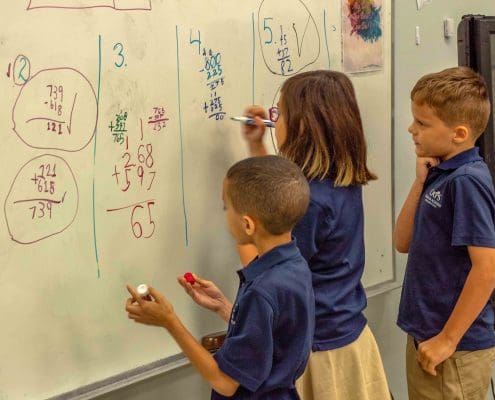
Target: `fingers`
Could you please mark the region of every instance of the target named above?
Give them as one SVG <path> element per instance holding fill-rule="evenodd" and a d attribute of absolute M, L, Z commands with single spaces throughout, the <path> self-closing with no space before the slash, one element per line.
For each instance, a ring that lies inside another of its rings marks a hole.
<path fill-rule="evenodd" d="M 267 117 L 267 114 L 264 108 L 258 105 L 254 105 L 247 107 L 244 112 L 244 115 L 252 118 L 257 117 L 264 119 L 268 118 Z"/>
<path fill-rule="evenodd" d="M 258 116 L 255 116 L 255 120 L 256 126 L 259 130 L 264 131 L 265 129 L 266 128 L 262 118 Z"/>
<path fill-rule="evenodd" d="M 181 276 L 179 276 L 178 278 L 177 276 L 178 283 L 183 287 L 187 294 L 189 294 L 191 297 L 192 295 L 194 290 L 191 284 L 185 280 L 185 278 Z"/>
<path fill-rule="evenodd" d="M 420 361 L 419 363 L 422 369 L 429 374 L 433 376 L 435 376 L 437 375 L 436 368 L 436 363 L 435 363 L 431 361 L 422 360 L 424 361 Z"/>
<path fill-rule="evenodd" d="M 431 362 L 430 364 L 428 364 L 426 368 L 423 368 L 426 372 L 433 376 L 435 376 L 437 375 L 435 367 Z"/>
<path fill-rule="evenodd" d="M 156 301 L 160 303 L 165 299 L 163 295 L 155 289 L 153 287 L 149 287 L 149 292 L 150 294 L 155 300 Z"/>
<path fill-rule="evenodd" d="M 426 160 L 428 167 L 436 167 L 440 162 L 441 161 L 437 158 L 427 158 Z"/>
<path fill-rule="evenodd" d="M 416 354 L 416 358 L 422 369 L 429 374 L 433 376 L 437 375 L 436 369 L 437 363 L 433 360 L 425 353 L 423 352 L 421 348 L 419 348 Z"/>
<path fill-rule="evenodd" d="M 132 320 L 136 323 L 146 325 L 154 325 L 151 323 L 142 317 L 142 316 L 134 314 L 128 314 L 128 318 Z"/>
<path fill-rule="evenodd" d="M 136 305 L 134 298 L 128 298 L 126 302 L 126 306 L 125 308 L 127 312 L 133 312 L 135 313 L 141 307 L 138 305 Z"/>
<path fill-rule="evenodd" d="M 143 300 L 139 295 L 135 289 L 129 285 L 126 285 L 128 291 L 131 295 L 134 301 L 138 303 L 140 305 L 142 305 Z"/>
<path fill-rule="evenodd" d="M 205 288 L 213 286 L 213 282 L 209 281 L 210 280 L 203 279 L 199 277 L 195 274 L 193 274 L 194 277 L 196 281 L 201 287 Z"/>
<path fill-rule="evenodd" d="M 127 308 L 133 305 L 134 301 L 134 299 L 132 298 L 128 298 L 126 301 L 126 311 L 127 309 Z"/>
<path fill-rule="evenodd" d="M 151 287 L 149 289 L 150 295 L 155 301 L 145 300 L 139 297 L 135 289 L 130 286 L 127 286 L 128 291 L 133 296 L 126 300 L 126 304 L 125 308 L 129 319 L 133 320 L 137 323 L 154 326 L 164 326 L 164 320 L 169 316 L 173 315 L 173 308 L 166 298 L 157 290 Z"/>
<path fill-rule="evenodd" d="M 186 284 L 188 283 L 183 276 L 178 276 L 177 279 L 178 283 L 184 288 L 186 288 Z"/>
<path fill-rule="evenodd" d="M 209 281 L 210 280 L 203 279 L 198 276 L 194 273 L 192 273 L 193 276 L 195 280 L 195 283 L 198 283 L 201 287 L 206 288 L 213 286 L 213 282 Z M 178 276 L 180 277 L 177 277 L 178 282 L 183 286 L 186 291 L 190 291 L 194 289 L 194 284 L 189 284 L 191 283 L 187 282 L 183 276 Z"/>
<path fill-rule="evenodd" d="M 248 142 L 252 144 L 261 142 L 265 132 L 266 127 L 262 121 L 262 119 L 267 119 L 267 113 L 262 107 L 255 105 L 245 108 L 244 115 L 255 119 L 255 125 L 242 124 L 242 130 L 244 137 Z"/>
<path fill-rule="evenodd" d="M 128 314 L 128 318 L 133 320 L 137 322 L 140 320 L 141 316 L 140 314 L 142 310 L 140 306 L 136 304 L 134 298 L 128 298 L 126 302 L 126 306 L 125 308 Z"/>
<path fill-rule="evenodd" d="M 441 161 L 437 158 L 429 157 L 418 157 L 418 162 L 421 166 L 422 165 L 426 166 L 430 168 L 432 167 L 436 167 L 440 162 Z"/>
<path fill-rule="evenodd" d="M 184 276 L 178 276 L 177 279 L 181 285 L 184 282 L 190 283 L 189 282 L 185 277 L 186 273 Z M 190 273 L 194 279 L 193 283 L 195 281 L 201 280 L 200 279 L 196 274 L 192 273 Z M 189 277 L 188 277 L 189 279 L 191 278 Z"/>

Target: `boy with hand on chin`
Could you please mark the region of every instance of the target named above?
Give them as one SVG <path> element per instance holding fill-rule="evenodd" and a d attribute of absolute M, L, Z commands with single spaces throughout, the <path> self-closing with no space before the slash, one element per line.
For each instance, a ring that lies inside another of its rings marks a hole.
<path fill-rule="evenodd" d="M 287 159 L 275 155 L 244 159 L 230 168 L 224 180 L 223 189 L 223 198 L 229 229 L 238 245 L 253 244 L 257 248 L 259 256 L 237 273 L 240 279 L 240 286 L 233 306 L 213 283 L 195 276 L 196 282 L 192 285 L 180 277 L 179 282 L 197 303 L 215 312 L 223 319 L 229 322 L 228 332 L 221 348 L 213 356 L 197 342 L 183 325 L 166 298 L 155 289 L 149 288 L 154 301 L 143 301 L 132 287 L 127 287 L 132 296 L 127 302 L 126 309 L 129 317 L 139 323 L 164 327 L 172 335 L 192 364 L 212 387 L 212 399 L 298 399 L 294 381 L 303 373 L 310 352 L 314 328 L 314 298 L 310 271 L 291 236 L 291 230 L 306 211 L 309 200 L 309 189 L 306 179 L 298 167 Z"/>
<path fill-rule="evenodd" d="M 494 313 L 489 300 L 495 286 L 495 199 L 492 176 L 474 144 L 486 127 L 490 113 L 490 105 L 487 88 L 482 78 L 469 68 L 457 67 L 424 76 L 416 84 L 411 93 L 413 121 L 409 128 L 416 150 L 416 177 L 397 220 L 394 235 L 395 246 L 399 252 L 409 253 L 399 311 L 398 324 L 408 335 L 406 355 L 406 363 L 409 399 L 449 399 L 485 399 L 491 375 L 495 351 Z"/>

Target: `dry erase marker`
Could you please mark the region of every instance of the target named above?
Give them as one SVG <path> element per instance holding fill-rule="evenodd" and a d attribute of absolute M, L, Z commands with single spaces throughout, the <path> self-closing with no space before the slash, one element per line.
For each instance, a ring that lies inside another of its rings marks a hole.
<path fill-rule="evenodd" d="M 148 301 L 152 301 L 153 300 L 151 296 L 149 291 L 149 287 L 145 284 L 140 284 L 137 288 L 137 292 L 141 298 Z"/>
<path fill-rule="evenodd" d="M 184 278 L 188 283 L 192 284 L 191 285 L 195 283 L 196 281 L 194 277 L 191 272 L 187 272 L 184 274 Z"/>
<path fill-rule="evenodd" d="M 248 125 L 256 125 L 256 123 L 255 119 L 250 117 L 241 116 L 239 117 L 231 117 L 231 121 L 232 120 Z M 275 127 L 275 124 L 270 120 L 262 119 L 263 124 L 268 127 Z"/>

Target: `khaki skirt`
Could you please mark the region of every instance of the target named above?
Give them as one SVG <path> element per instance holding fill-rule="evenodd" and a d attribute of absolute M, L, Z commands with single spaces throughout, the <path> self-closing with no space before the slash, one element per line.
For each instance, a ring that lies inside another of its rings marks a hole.
<path fill-rule="evenodd" d="M 315 352 L 311 354 L 305 371 L 295 385 L 302 400 L 390 400 L 390 394 L 378 347 L 370 328 L 366 326 L 360 336 L 355 341 L 344 347 L 332 350 Z"/>

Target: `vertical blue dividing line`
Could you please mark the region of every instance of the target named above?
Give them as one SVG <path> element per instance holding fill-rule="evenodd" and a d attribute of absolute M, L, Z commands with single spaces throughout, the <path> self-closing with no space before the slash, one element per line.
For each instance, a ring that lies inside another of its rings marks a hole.
<path fill-rule="evenodd" d="M 95 189 L 96 157 L 97 135 L 97 124 L 96 124 L 93 141 L 94 140 L 93 168 L 93 176 L 92 195 L 93 217 L 93 235 L 95 254 L 97 266 L 97 273 L 99 279 L 101 277 L 98 251 L 96 233 L 96 227 L 95 204 Z M 97 104 L 98 116 L 99 114 L 100 91 L 101 83 L 101 66 L 102 62 L 101 47 L 101 34 L 98 37 L 98 76 L 97 99 Z"/>
<path fill-rule="evenodd" d="M 326 14 L 326 10 L 324 10 L 324 16 L 323 21 L 325 37 L 326 48 L 327 52 L 328 64 L 328 68 L 331 69 L 330 62 L 330 58 L 328 42 L 327 33 L 327 27 Z"/>
<path fill-rule="evenodd" d="M 255 30 L 254 11 L 252 14 L 252 66 L 252 100 L 251 104 L 255 103 L 254 97 L 255 98 L 255 47 Z"/>
<path fill-rule="evenodd" d="M 185 243 L 187 247 L 189 243 L 188 236 L 188 222 L 185 197 L 184 172 L 184 164 L 183 141 L 182 123 L 181 108 L 181 97 L 180 72 L 179 51 L 178 28 L 176 24 L 176 38 L 177 72 L 178 101 L 179 121 L 180 147 L 181 173 L 182 202 L 185 228 Z"/>

